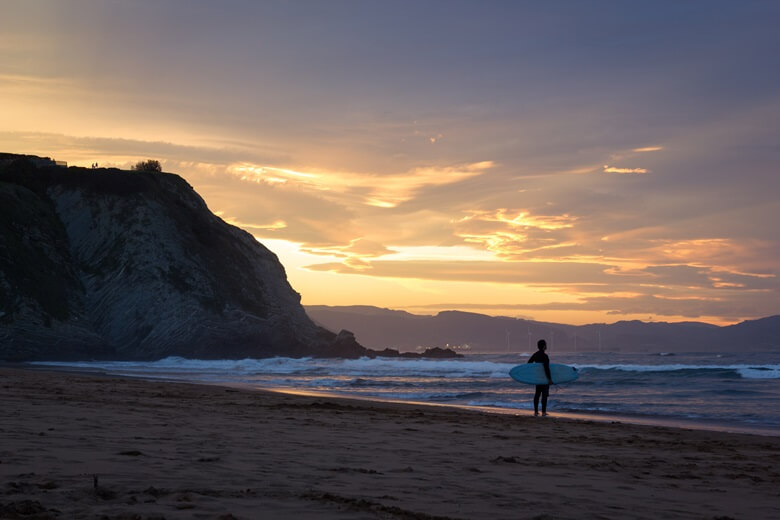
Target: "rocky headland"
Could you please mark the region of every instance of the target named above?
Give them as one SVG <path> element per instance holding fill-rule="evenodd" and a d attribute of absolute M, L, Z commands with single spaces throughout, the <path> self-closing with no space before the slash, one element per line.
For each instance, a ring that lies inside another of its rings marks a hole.
<path fill-rule="evenodd" d="M 62 167 L 44 158 L 0 154 L 0 360 L 13 361 L 78 359 L 158 359 L 171 356 L 205 359 L 284 356 L 359 357 L 380 354 L 362 347 L 348 330 L 337 334 L 315 324 L 300 305 L 300 296 L 289 284 L 279 258 L 248 233 L 219 219 L 184 179 L 170 173 Z M 381 355 L 400 355 L 396 350 Z"/>

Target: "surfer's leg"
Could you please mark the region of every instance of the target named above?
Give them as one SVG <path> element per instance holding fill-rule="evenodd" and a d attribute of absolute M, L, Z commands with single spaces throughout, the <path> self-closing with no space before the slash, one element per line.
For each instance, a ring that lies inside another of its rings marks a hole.
<path fill-rule="evenodd" d="M 546 415 L 547 404 L 549 393 L 549 385 L 539 385 L 540 390 L 541 394 L 542 414 Z"/>
<path fill-rule="evenodd" d="M 542 386 L 544 385 L 536 385 L 535 390 L 534 401 L 534 415 L 538 415 L 539 402 L 540 396 L 542 392 Z"/>

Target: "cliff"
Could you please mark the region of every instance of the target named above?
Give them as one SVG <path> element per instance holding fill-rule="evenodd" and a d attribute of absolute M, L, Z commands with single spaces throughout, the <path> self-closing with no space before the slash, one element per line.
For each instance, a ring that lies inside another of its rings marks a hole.
<path fill-rule="evenodd" d="M 355 357 L 369 353 L 346 331 L 337 335 L 312 323 L 300 303 L 300 297 L 287 282 L 285 271 L 275 255 L 247 233 L 228 224 L 210 212 L 203 200 L 180 176 L 165 173 L 58 167 L 51 161 L 3 154 L 0 164 L 0 359 L 13 361 L 99 358 L 118 359 L 156 359 L 173 355 L 194 358 L 229 358 L 282 356 L 336 356 Z"/>

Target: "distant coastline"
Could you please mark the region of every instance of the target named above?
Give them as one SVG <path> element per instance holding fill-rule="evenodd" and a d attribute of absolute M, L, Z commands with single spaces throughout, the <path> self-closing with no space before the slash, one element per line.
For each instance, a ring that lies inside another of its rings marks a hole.
<path fill-rule="evenodd" d="M 665 354 L 690 351 L 715 352 L 766 351 L 780 353 L 780 314 L 729 326 L 719 326 L 697 322 L 666 323 L 662 322 L 620 321 L 610 324 L 571 325 L 458 311 L 443 311 L 433 315 L 417 315 L 402 311 L 370 306 L 339 306 L 307 305 L 304 310 L 317 323 L 332 330 L 343 328 L 351 330 L 367 348 L 393 348 L 403 351 L 413 351 L 436 346 L 450 348 L 463 353 L 484 353 L 531 352 L 537 339 L 545 338 L 552 350 L 571 352 L 639 352 Z"/>

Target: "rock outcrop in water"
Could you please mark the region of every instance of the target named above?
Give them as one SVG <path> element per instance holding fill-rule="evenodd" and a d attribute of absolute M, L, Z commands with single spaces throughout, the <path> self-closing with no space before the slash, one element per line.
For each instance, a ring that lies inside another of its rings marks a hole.
<path fill-rule="evenodd" d="M 314 324 L 307 316 L 277 257 L 244 230 L 229 225 L 210 212 L 202 198 L 180 177 L 173 174 L 123 171 L 112 169 L 61 168 L 44 159 L 0 154 L 0 360 L 107 359 L 157 359 L 172 355 L 193 358 L 230 358 L 282 356 L 329 356 L 352 357 L 374 354 L 358 344 L 351 332 L 336 334 Z"/>

